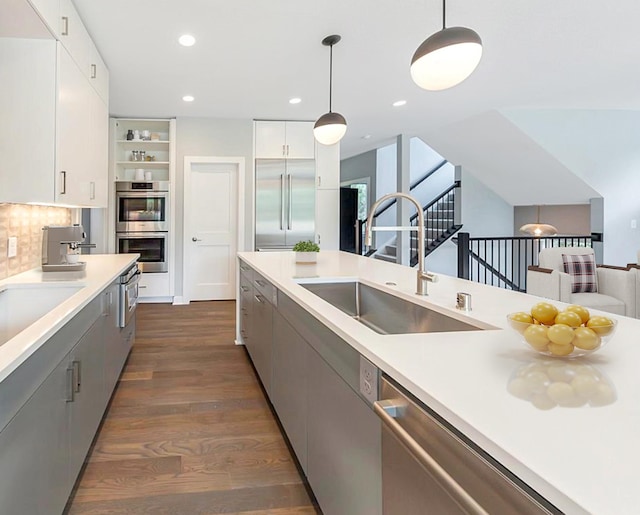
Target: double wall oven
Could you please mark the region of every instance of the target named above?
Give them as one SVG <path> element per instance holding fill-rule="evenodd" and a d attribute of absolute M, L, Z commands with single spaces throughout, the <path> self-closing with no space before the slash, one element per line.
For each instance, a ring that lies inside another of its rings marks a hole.
<path fill-rule="evenodd" d="M 168 250 L 170 217 L 169 202 L 169 182 L 116 182 L 116 245 L 118 253 L 140 253 L 139 264 L 140 268 L 144 273 L 155 272 L 168 272 Z"/>

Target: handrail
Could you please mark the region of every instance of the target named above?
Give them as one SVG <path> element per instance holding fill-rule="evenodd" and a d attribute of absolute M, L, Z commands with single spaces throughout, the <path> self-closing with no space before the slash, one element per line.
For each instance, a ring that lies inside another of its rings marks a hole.
<path fill-rule="evenodd" d="M 593 242 L 601 240 L 601 234 L 582 235 L 524 236 L 478 237 L 471 238 L 468 233 L 459 233 L 459 238 L 453 240 L 458 244 L 458 277 L 482 283 L 494 285 L 519 291 L 526 291 L 527 285 L 527 270 L 529 266 L 538 264 L 538 255 L 541 249 L 567 246 L 576 247 L 592 247 Z"/>
<path fill-rule="evenodd" d="M 460 181 L 455 181 L 453 185 L 448 188 L 448 189 L 443 191 L 443 192 L 440 196 L 433 200 L 428 204 L 423 207 L 423 212 L 427 210 L 432 207 L 439 202 L 447 195 L 456 188 L 460 187 L 461 183 Z M 414 221 L 418 217 L 418 213 L 416 213 L 409 218 L 410 222 Z"/>
<path fill-rule="evenodd" d="M 443 166 L 449 162 L 446 160 L 444 160 L 438 164 L 426 173 L 422 178 L 418 179 L 415 183 L 410 186 L 410 191 L 411 191 L 440 169 Z M 391 207 L 397 203 L 397 199 L 392 199 L 389 203 L 382 207 L 379 211 L 374 214 L 373 218 L 375 219 Z"/>

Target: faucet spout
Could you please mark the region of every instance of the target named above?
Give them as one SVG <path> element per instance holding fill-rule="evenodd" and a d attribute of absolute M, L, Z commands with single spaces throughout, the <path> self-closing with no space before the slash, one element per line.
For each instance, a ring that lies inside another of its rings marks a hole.
<path fill-rule="evenodd" d="M 424 213 L 421 205 L 414 197 L 408 194 L 400 192 L 385 195 L 378 199 L 372 206 L 368 215 L 367 220 L 365 234 L 365 244 L 370 248 L 372 243 L 373 221 L 374 214 L 382 203 L 394 198 L 407 200 L 414 204 L 416 208 L 418 217 L 418 259 L 417 282 L 417 288 L 416 293 L 419 295 L 427 295 L 427 282 L 437 282 L 438 277 L 434 274 L 426 271 L 425 266 L 424 254 L 425 250 L 425 228 Z"/>

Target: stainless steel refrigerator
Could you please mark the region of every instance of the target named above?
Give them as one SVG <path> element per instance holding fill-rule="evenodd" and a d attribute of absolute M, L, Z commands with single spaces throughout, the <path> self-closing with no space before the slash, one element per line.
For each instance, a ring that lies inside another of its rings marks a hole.
<path fill-rule="evenodd" d="M 313 240 L 315 236 L 315 160 L 293 160 L 257 159 L 256 167 L 256 250 L 288 249 L 301 240 Z"/>

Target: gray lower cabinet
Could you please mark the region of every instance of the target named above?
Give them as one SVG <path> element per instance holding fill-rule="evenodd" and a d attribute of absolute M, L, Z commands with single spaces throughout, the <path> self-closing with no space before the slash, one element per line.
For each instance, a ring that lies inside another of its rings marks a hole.
<path fill-rule="evenodd" d="M 239 321 L 240 333 L 243 342 L 247 347 L 249 349 L 251 345 L 250 337 L 251 333 L 251 326 L 253 302 L 254 295 L 252 281 L 251 277 L 246 272 L 241 269 L 240 280 L 240 290 L 239 294 L 240 308 L 240 317 Z"/>
<path fill-rule="evenodd" d="M 0 512 L 4 515 L 46 515 L 62 513 L 73 484 L 69 476 L 68 459 L 69 440 L 68 427 L 69 406 L 67 400 L 71 383 L 71 370 L 68 371 L 68 362 L 65 358 L 53 371 L 0 434 Z"/>
<path fill-rule="evenodd" d="M 379 419 L 366 404 L 314 350 L 310 349 L 308 359 L 308 402 L 307 477 L 324 515 L 376 515 L 382 513 L 381 483 L 381 431 Z"/>
<path fill-rule="evenodd" d="M 79 341 L 70 354 L 69 367 L 72 371 L 72 400 L 69 404 L 69 467 L 72 484 L 77 477 L 101 420 L 104 410 L 106 397 L 104 367 L 105 359 L 103 331 L 104 327 L 104 321 L 101 317 Z"/>
<path fill-rule="evenodd" d="M 264 388 L 269 395 L 271 395 L 272 339 L 272 320 L 273 308 L 268 298 L 255 289 L 254 300 L 252 307 L 251 328 L 249 339 L 250 343 L 248 347 L 253 363 L 259 375 Z"/>
<path fill-rule="evenodd" d="M 303 471 L 307 472 L 307 387 L 308 361 L 309 345 L 278 312 L 274 309 L 273 320 L 273 340 L 271 394 L 270 398 L 280 421 L 295 452 Z"/>
<path fill-rule="evenodd" d="M 110 396 L 118 380 L 132 346 L 135 335 L 135 322 L 131 323 L 125 328 L 119 328 L 119 283 L 114 283 L 107 290 L 104 295 L 104 300 L 105 304 L 104 311 L 105 365 L 105 382 L 106 402 L 108 402 Z"/>
<path fill-rule="evenodd" d="M 1 515 L 53 515 L 62 513 L 95 435 L 116 382 L 132 344 L 134 327 L 131 323 L 125 332 L 117 328 L 117 311 L 114 307 L 118 285 L 114 283 L 55 334 L 2 383 L 0 394 L 3 408 L 10 410 L 10 418 L 0 416 L 0 509 Z"/>

